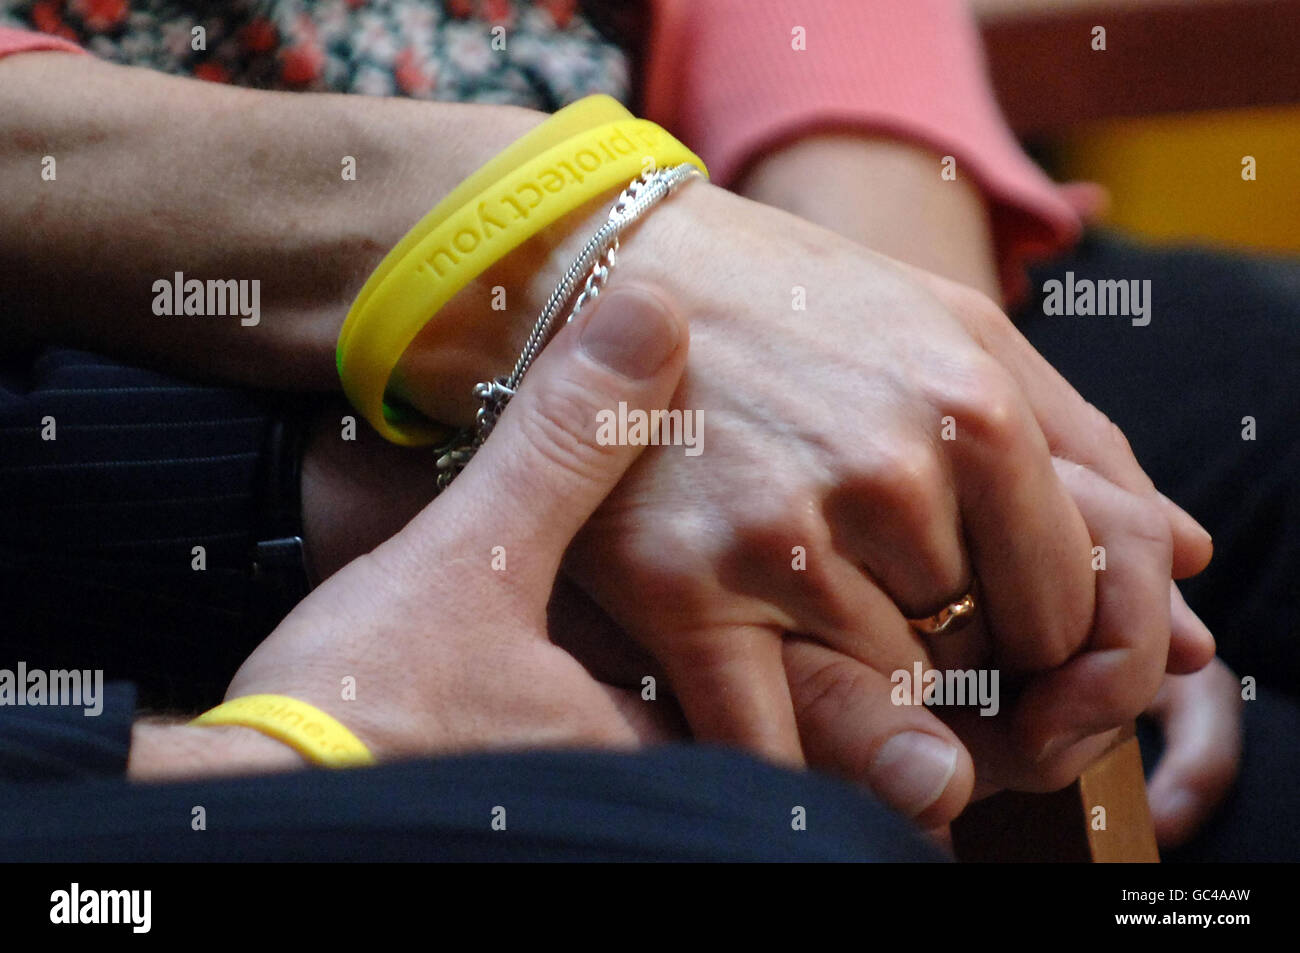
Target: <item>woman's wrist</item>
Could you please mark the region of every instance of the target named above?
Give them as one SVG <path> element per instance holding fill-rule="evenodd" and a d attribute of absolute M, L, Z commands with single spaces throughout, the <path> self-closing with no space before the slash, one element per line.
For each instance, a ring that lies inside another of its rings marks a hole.
<path fill-rule="evenodd" d="M 829 133 L 802 138 L 772 151 L 755 162 L 738 189 L 746 197 L 790 212 L 865 245 L 882 254 L 980 290 L 997 301 L 1000 297 L 993 236 L 982 192 L 966 171 L 957 168 L 957 179 L 944 179 L 942 156 L 906 142 L 851 133 Z"/>

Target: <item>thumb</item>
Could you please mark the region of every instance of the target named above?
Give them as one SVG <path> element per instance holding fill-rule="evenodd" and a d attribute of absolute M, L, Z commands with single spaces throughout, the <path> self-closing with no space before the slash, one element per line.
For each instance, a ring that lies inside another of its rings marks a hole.
<path fill-rule="evenodd" d="M 622 402 L 628 414 L 666 409 L 685 367 L 688 327 L 675 310 L 647 288 L 624 286 L 601 293 L 589 311 L 561 330 L 531 368 L 488 439 L 438 503 L 469 521 L 481 533 L 512 544 L 511 565 L 544 580 L 547 593 L 568 544 L 642 451 L 645 441 L 619 443 L 617 420 Z"/>

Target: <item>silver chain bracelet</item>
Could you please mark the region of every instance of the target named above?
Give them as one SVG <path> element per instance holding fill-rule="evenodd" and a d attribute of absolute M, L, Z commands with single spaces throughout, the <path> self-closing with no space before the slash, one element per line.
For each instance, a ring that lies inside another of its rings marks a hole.
<path fill-rule="evenodd" d="M 459 474 L 487 438 L 530 367 L 560 327 L 558 318 L 586 275 L 586 280 L 563 323 L 571 322 L 587 302 L 598 297 L 615 265 L 621 234 L 649 210 L 689 180 L 702 174 L 692 163 L 683 164 L 649 172 L 630 183 L 614 204 L 606 221 L 590 239 L 552 293 L 531 331 L 523 349 L 510 374 L 475 386 L 473 392 L 481 405 L 476 414 L 474 426 L 463 429 L 438 448 L 436 491 L 441 492 Z"/>

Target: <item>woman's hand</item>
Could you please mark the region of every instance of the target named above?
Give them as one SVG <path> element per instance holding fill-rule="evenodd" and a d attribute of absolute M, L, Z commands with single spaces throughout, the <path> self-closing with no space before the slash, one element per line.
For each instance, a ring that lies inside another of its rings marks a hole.
<path fill-rule="evenodd" d="M 996 251 L 985 198 L 976 179 L 968 173 L 946 182 L 938 173 L 943 163 L 941 155 L 907 142 L 859 133 L 814 134 L 774 148 L 756 161 L 739 188 L 746 197 L 786 210 L 915 268 L 913 276 L 935 294 L 1015 379 L 1025 394 L 1055 455 L 1090 466 L 1119 486 L 1144 496 L 1166 513 L 1174 537 L 1174 578 L 1185 578 L 1202 570 L 1210 557 L 1209 535 L 1183 511 L 1159 494 L 1134 457 L 1122 432 L 1084 400 L 1037 352 L 994 302 L 1001 297 Z M 1204 629 L 1171 584 L 1174 629 L 1172 671 L 1191 671 L 1208 657 Z M 1082 183 L 1066 187 L 1096 209 L 1105 202 L 1104 189 Z"/>
<path fill-rule="evenodd" d="M 1136 718 L 1149 703 L 1161 685 L 1170 639 L 1172 602 L 1168 591 L 1172 548 L 1163 514 L 1147 505 L 1143 497 L 1117 486 L 1089 468 L 1066 460 L 1054 459 L 1055 468 L 1089 526 L 1094 541 L 1108 554 L 1105 568 L 1096 570 L 1096 613 L 1086 646 L 1060 667 L 1019 680 L 1002 680 L 1005 713 L 987 718 L 970 709 L 947 710 L 944 717 L 974 752 L 980 784 L 977 798 L 1000 788 L 1048 791 L 1067 785 L 1114 741 L 1115 730 Z M 1031 759 L 1017 741 L 1034 738 Z"/>
<path fill-rule="evenodd" d="M 645 409 L 666 406 L 686 361 L 687 329 L 680 317 L 650 293 L 624 288 L 603 294 L 590 313 L 560 334 L 537 362 L 488 442 L 456 482 L 387 542 L 343 568 L 307 597 L 251 655 L 230 684 L 228 699 L 262 692 L 291 695 L 337 716 L 379 757 L 452 750 L 550 745 L 628 746 L 665 736 L 672 709 L 641 699 L 640 693 L 603 685 L 547 637 L 547 606 L 563 554 L 574 535 L 635 460 L 639 447 L 602 445 L 595 440 L 597 413 L 622 401 Z M 354 678 L 355 701 L 345 701 L 342 686 Z"/>
<path fill-rule="evenodd" d="M 567 566 L 582 587 L 663 664 L 697 736 L 741 744 L 787 761 L 813 760 L 862 779 L 897 777 L 891 761 L 875 764 L 891 732 L 863 733 L 865 708 L 890 725 L 889 675 L 932 657 L 905 619 L 933 612 L 978 581 L 983 627 L 961 632 L 953 663 L 1001 667 L 1005 676 L 1053 670 L 1091 642 L 1120 638 L 1120 620 L 1096 613 L 1091 528 L 1055 470 L 1048 442 L 1018 381 L 912 271 L 802 221 L 708 187 L 692 185 L 654 214 L 627 242 L 616 277 L 670 289 L 692 324 L 692 359 L 673 406 L 703 416 L 703 452 L 694 457 L 673 446 L 646 455 L 580 536 Z M 1103 719 L 1118 724 L 1145 708 L 1164 668 L 1170 595 L 1167 553 L 1163 597 L 1142 609 L 1166 625 L 1142 630 L 1146 645 L 1108 673 L 1127 689 L 1106 694 Z M 895 805 L 938 822 L 970 780 L 962 759 L 925 741 L 932 765 L 947 764 L 952 790 L 941 808 L 918 802 Z M 1171 546 L 1165 513 L 1144 498 L 1128 499 L 1157 543 Z M 1019 748 L 1021 773 L 1031 773 L 1048 738 L 1030 724 Z M 804 645 L 831 651 L 822 662 L 792 664 Z M 1097 726 L 1092 711 L 1087 724 L 1052 723 L 1054 734 Z"/>

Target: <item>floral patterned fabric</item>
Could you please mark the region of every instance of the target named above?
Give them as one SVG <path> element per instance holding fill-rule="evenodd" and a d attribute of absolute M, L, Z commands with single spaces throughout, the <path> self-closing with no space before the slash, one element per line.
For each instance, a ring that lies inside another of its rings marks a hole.
<path fill-rule="evenodd" d="M 511 104 L 551 111 L 591 93 L 603 92 L 627 102 L 630 90 L 628 59 L 622 49 L 596 31 L 579 11 L 576 0 L 165 0 L 0 0 L 0 25 L 37 30 L 76 42 L 106 60 L 209 80 L 270 89 L 329 91 L 465 102 Z"/>

